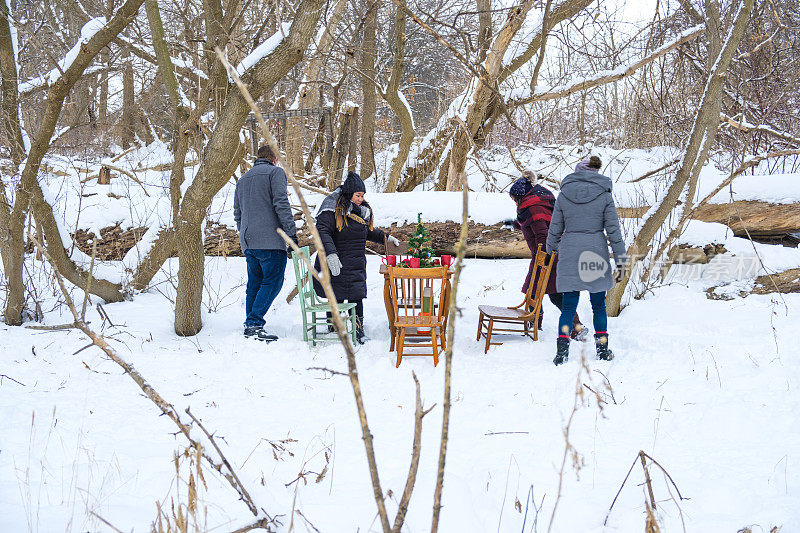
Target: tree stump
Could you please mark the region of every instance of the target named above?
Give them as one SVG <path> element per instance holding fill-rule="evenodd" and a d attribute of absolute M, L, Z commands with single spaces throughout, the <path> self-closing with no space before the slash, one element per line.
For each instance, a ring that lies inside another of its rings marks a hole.
<path fill-rule="evenodd" d="M 98 184 L 103 185 L 109 185 L 111 180 L 111 169 L 106 166 L 102 166 L 99 172 L 98 179 Z"/>

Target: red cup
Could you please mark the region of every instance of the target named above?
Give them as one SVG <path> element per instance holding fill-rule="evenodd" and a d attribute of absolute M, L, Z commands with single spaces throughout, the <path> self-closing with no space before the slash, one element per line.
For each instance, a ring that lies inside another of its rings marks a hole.
<path fill-rule="evenodd" d="M 397 265 L 397 256 L 394 255 L 384 256 L 383 262 L 388 266 L 392 266 L 393 267 Z"/>
<path fill-rule="evenodd" d="M 452 262 L 452 256 L 448 255 L 442 255 L 440 259 L 441 264 L 445 266 L 450 266 Z"/>
<path fill-rule="evenodd" d="M 409 260 L 411 268 L 420 268 L 420 258 L 414 257 L 410 258 L 409 259 Z"/>

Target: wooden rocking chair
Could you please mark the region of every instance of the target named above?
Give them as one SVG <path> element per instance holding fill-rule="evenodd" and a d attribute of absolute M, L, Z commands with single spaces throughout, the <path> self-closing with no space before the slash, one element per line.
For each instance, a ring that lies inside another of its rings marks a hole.
<path fill-rule="evenodd" d="M 447 291 L 447 266 L 428 268 L 412 268 L 388 267 L 391 296 L 395 319 L 393 334 L 397 351 L 397 360 L 396 365 L 398 368 L 404 356 L 433 356 L 434 366 L 438 365 L 439 351 L 445 349 L 445 315 Z M 404 353 L 407 348 L 429 348 L 431 352 L 419 353 Z M 418 339 L 430 338 L 430 342 L 417 342 L 406 344 L 406 335 Z"/>
<path fill-rule="evenodd" d="M 492 335 L 496 333 L 506 334 L 511 333 L 520 333 L 531 338 L 535 341 L 538 339 L 538 318 L 547 285 L 555 259 L 555 254 L 547 254 L 539 244 L 536 253 L 536 258 L 530 282 L 523 302 L 515 307 L 504 307 L 481 305 L 478 309 L 480 313 L 476 341 L 485 338 L 485 353 L 487 353 L 491 345 L 502 345 L 502 342 L 492 342 Z M 514 328 L 509 327 L 501 329 L 495 327 L 496 324 L 523 326 Z"/>

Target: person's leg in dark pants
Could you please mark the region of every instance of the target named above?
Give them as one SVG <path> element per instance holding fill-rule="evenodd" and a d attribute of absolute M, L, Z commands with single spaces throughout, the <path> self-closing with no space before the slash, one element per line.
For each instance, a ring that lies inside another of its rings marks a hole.
<path fill-rule="evenodd" d="M 572 339 L 584 340 L 586 333 L 585 328 L 580 320 L 577 312 L 573 315 L 572 328 L 570 335 Z M 563 297 L 562 293 L 555 293 L 553 294 L 549 294 L 548 296 L 555 307 L 556 306 L 561 312 L 563 308 Z"/>
<path fill-rule="evenodd" d="M 265 323 L 264 316 L 282 288 L 287 258 L 286 252 L 281 250 L 247 250 L 246 255 L 248 259 L 248 302 L 252 298 L 246 320 L 245 326 L 263 327 Z M 251 256 L 254 260 L 253 269 L 255 275 L 251 285 L 250 272 Z M 260 270 L 260 284 L 257 275 Z M 257 261 L 258 268 L 254 265 Z"/>
<path fill-rule="evenodd" d="M 615 356 L 609 348 L 607 326 L 607 314 L 605 301 L 606 293 L 604 292 L 590 293 L 590 299 L 593 311 L 593 323 L 595 331 L 595 341 L 598 358 L 604 360 L 611 360 Z"/>
<path fill-rule="evenodd" d="M 572 330 L 573 320 L 578 305 L 580 293 L 577 291 L 561 293 L 562 297 L 561 316 L 560 314 L 558 333 L 559 337 L 564 336 L 570 337 L 569 336 Z"/>
<path fill-rule="evenodd" d="M 561 364 L 568 359 L 570 336 L 572 329 L 573 319 L 578 305 L 580 293 L 576 291 L 562 293 L 562 302 L 561 313 L 559 321 L 557 344 L 557 353 L 553 361 L 557 365 Z"/>
<path fill-rule="evenodd" d="M 249 326 L 247 318 L 251 313 L 255 297 L 262 282 L 263 274 L 259 260 L 254 254 L 255 250 L 247 249 L 244 253 L 246 261 L 247 273 L 246 298 L 246 316 L 245 327 Z"/>
<path fill-rule="evenodd" d="M 356 303 L 355 311 L 356 315 L 356 339 L 360 344 L 364 344 L 368 339 L 366 336 L 364 329 L 364 315 L 363 298 L 358 300 L 353 300 L 352 302 Z"/>
<path fill-rule="evenodd" d="M 602 292 L 590 293 L 590 300 L 593 312 L 593 323 L 596 334 L 601 333 L 607 333 L 607 316 L 605 299 L 606 297 L 606 292 Z"/>
<path fill-rule="evenodd" d="M 359 299 L 357 300 L 346 300 L 348 303 L 355 303 L 356 325 L 356 338 L 359 343 L 363 344 L 367 339 L 365 334 L 363 325 L 364 315 L 363 299 Z M 328 328 L 329 333 L 336 331 L 331 322 L 332 314 L 329 312 L 325 312 L 329 323 Z M 344 302 L 345 300 L 340 301 L 337 300 L 338 304 Z"/>

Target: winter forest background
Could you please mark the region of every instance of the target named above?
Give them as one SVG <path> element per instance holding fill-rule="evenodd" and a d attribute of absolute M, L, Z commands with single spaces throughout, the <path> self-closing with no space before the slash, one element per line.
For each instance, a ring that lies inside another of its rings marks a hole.
<path fill-rule="evenodd" d="M 800 529 L 800 407 L 796 331 L 800 310 L 800 10 L 788 0 L 674 0 L 642 2 L 575 0 L 5 0 L 0 3 L 0 259 L 0 422 L 0 531 L 18 531 L 637 531 L 791 532 Z M 407 241 L 421 212 L 437 251 L 458 257 L 451 337 L 442 365 L 417 357 L 395 368 L 386 325 L 378 255 L 368 255 L 367 344 L 356 349 L 347 342 L 312 346 L 303 341 L 292 266 L 266 322 L 281 340 L 265 345 L 241 338 L 245 269 L 232 215 L 234 182 L 253 164 L 255 147 L 266 142 L 278 144 L 302 244 L 313 244 L 300 196 L 313 209 L 350 169 L 364 177 L 378 226 Z M 522 236 L 501 226 L 516 208 L 505 192 L 526 168 L 557 194 L 560 182 L 588 154 L 599 154 L 611 179 L 629 253 L 637 260 L 607 297 L 615 361 L 597 362 L 589 346 L 560 368 L 551 365 L 558 312 L 548 304 L 539 341 L 511 337 L 485 354 L 474 338 L 478 304 L 516 305 L 530 256 Z M 248 98 L 267 122 L 265 136 Z"/>

